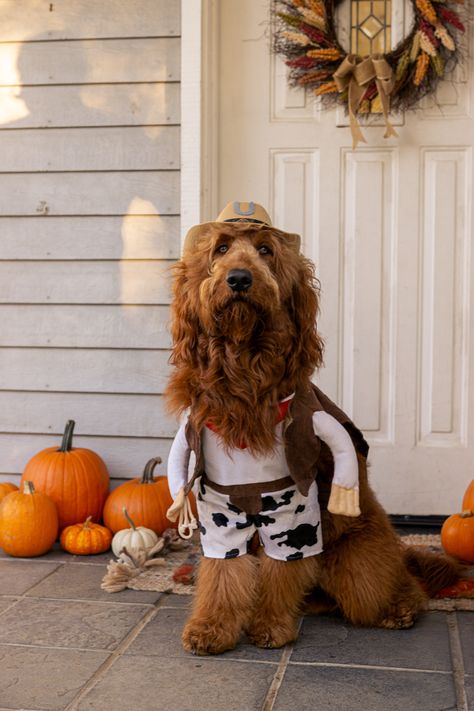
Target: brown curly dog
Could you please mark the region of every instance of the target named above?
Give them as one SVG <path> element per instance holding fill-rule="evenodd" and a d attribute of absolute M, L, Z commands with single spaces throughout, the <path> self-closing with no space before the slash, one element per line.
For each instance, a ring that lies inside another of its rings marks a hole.
<path fill-rule="evenodd" d="M 194 228 L 192 238 L 175 268 L 171 326 L 174 345 L 171 361 L 174 367 L 166 394 L 172 410 L 181 414 L 188 410 L 192 430 L 199 434 L 210 421 L 217 427 L 224 446 L 229 452 L 244 440 L 255 457 L 266 456 L 275 446 L 275 411 L 280 400 L 308 386 L 312 375 L 322 362 L 323 345 L 316 328 L 318 309 L 318 287 L 312 263 L 299 252 L 299 238 L 263 224 L 247 222 L 212 222 Z M 334 467 L 330 448 L 321 442 L 314 473 L 318 487 L 324 549 L 321 554 L 288 561 L 268 557 L 260 546 L 257 552 L 226 559 L 202 557 L 199 568 L 193 610 L 183 632 L 184 649 L 199 654 L 219 653 L 235 647 L 243 630 L 258 647 L 280 647 L 296 638 L 299 616 L 310 602 L 311 611 L 339 610 L 349 623 L 395 629 L 411 627 L 426 598 L 436 590 L 453 582 L 458 574 L 456 564 L 445 558 L 404 548 L 368 484 L 365 456 L 358 455 L 361 515 L 354 517 L 331 514 L 327 509 Z"/>

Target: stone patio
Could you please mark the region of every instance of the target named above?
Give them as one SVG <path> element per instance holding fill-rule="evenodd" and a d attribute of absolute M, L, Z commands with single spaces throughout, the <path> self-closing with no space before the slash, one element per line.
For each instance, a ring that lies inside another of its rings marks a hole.
<path fill-rule="evenodd" d="M 333 617 L 308 617 L 303 620 L 298 642 L 281 650 L 261 650 L 243 642 L 236 650 L 217 657 L 193 657 L 181 651 L 180 634 L 191 597 L 128 590 L 110 595 L 99 588 L 110 554 L 91 557 L 74 557 L 57 550 L 37 559 L 12 559 L 0 553 L 0 709 L 31 711 L 209 711 L 319 711 L 339 709 L 346 711 L 437 711 L 474 709 L 474 614 L 467 612 L 427 612 L 412 630 L 396 631 L 354 628 Z"/>

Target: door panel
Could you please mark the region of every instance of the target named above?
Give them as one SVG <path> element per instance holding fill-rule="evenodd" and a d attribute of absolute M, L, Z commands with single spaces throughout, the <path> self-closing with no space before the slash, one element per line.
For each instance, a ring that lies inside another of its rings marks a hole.
<path fill-rule="evenodd" d="M 341 110 L 322 111 L 309 96 L 288 87 L 284 63 L 270 54 L 269 0 L 221 0 L 218 4 L 220 44 L 218 122 L 219 127 L 217 192 L 220 207 L 231 200 L 254 200 L 267 206 L 277 227 L 302 234 L 304 252 L 315 262 L 321 285 L 320 330 L 326 342 L 325 366 L 315 377 L 319 385 L 354 418 L 370 441 L 371 481 L 383 504 L 391 513 L 444 514 L 459 509 L 464 488 L 473 476 L 473 415 L 474 401 L 472 344 L 474 301 L 471 273 L 472 231 L 472 93 L 466 81 L 467 68 L 457 70 L 458 84 L 444 82 L 436 100 L 425 98 L 423 110 L 401 116 L 395 121 L 400 138 L 384 140 L 382 125 L 362 127 L 369 144 L 353 151 L 347 121 Z M 394 33 L 398 42 L 404 18 L 395 2 Z"/>

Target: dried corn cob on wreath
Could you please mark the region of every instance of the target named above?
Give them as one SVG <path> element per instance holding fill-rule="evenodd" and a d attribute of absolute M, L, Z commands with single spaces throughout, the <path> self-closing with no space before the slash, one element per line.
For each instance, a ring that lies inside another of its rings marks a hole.
<path fill-rule="evenodd" d="M 397 111 L 415 108 L 421 98 L 434 92 L 439 81 L 455 68 L 462 54 L 461 36 L 466 30 L 460 15 L 465 16 L 464 0 L 412 0 L 414 19 L 410 33 L 391 51 L 383 55 L 372 55 L 386 60 L 390 76 L 383 93 L 389 96 L 389 109 Z M 275 30 L 273 48 L 274 52 L 281 55 L 290 69 L 289 80 L 293 86 L 302 86 L 320 98 L 324 105 L 329 106 L 340 104 L 348 106 L 349 88 L 336 81 L 334 75 L 348 57 L 348 53 L 341 45 L 337 37 L 334 13 L 336 7 L 342 0 L 275 0 L 274 7 Z M 363 90 L 352 109 L 355 114 L 382 113 L 382 84 L 374 78 L 362 82 Z M 363 59 L 349 55 L 350 61 L 359 62 Z"/>

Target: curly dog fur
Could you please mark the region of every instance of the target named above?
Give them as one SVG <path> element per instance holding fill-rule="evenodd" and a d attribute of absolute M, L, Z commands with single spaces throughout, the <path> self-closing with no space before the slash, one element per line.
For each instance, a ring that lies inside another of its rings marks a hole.
<path fill-rule="evenodd" d="M 312 263 L 301 255 L 288 235 L 265 225 L 208 223 L 193 250 L 188 250 L 176 265 L 171 325 L 174 347 L 171 361 L 174 366 L 167 392 L 171 409 L 180 414 L 190 407 L 192 423 L 197 430 L 212 420 L 229 450 L 244 440 L 256 457 L 274 447 L 275 411 L 278 402 L 304 383 L 322 363 L 323 345 L 316 328 L 318 309 L 318 286 Z M 263 551 L 233 559 L 201 559 L 193 610 L 183 632 L 184 649 L 200 654 L 218 653 L 234 647 L 244 629 L 255 644 L 264 647 L 279 647 L 296 638 L 298 617 L 305 608 L 318 612 L 337 609 L 350 623 L 396 629 L 411 626 L 427 595 L 457 579 L 458 569 L 450 560 L 404 548 L 368 484 L 365 459 L 359 457 L 360 517 L 354 518 L 332 515 L 326 509 L 332 479 L 318 476 L 324 547 L 322 555 L 286 562 L 270 559 Z M 233 291 L 225 280 L 232 269 L 244 269 L 252 274 L 252 287 L 245 291 Z M 331 470 L 331 452 L 323 443 L 321 456 Z"/>

